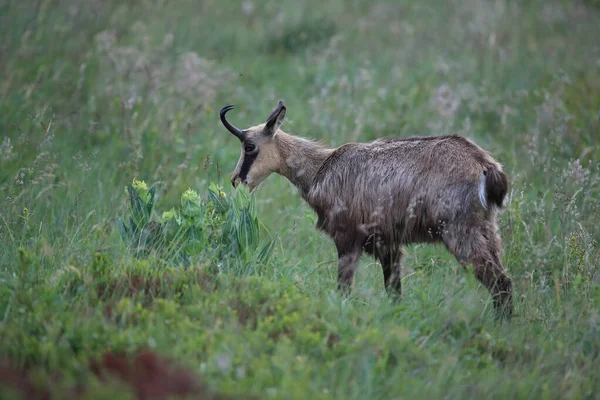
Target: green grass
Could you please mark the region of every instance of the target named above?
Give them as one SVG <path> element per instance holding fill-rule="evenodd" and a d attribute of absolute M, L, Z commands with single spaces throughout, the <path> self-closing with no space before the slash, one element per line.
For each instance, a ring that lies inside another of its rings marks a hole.
<path fill-rule="evenodd" d="M 0 356 L 32 369 L 41 382 L 53 382 L 52 391 L 83 382 L 101 388 L 92 399 L 126 393 L 118 384 L 101 386 L 89 372 L 89 361 L 108 351 L 131 353 L 148 348 L 176 360 L 221 394 L 245 393 L 261 398 L 377 399 L 398 398 L 600 398 L 600 46 L 600 9 L 594 1 L 360 1 L 258 1 L 240 2 L 146 1 L 3 1 L 0 12 Z M 514 280 L 517 317 L 509 324 L 495 323 L 488 292 L 441 247 L 415 245 L 407 250 L 401 303 L 393 305 L 384 294 L 380 265 L 365 257 L 357 274 L 353 296 L 344 302 L 337 293 L 336 251 L 331 240 L 314 228 L 316 218 L 286 179 L 272 175 L 254 194 L 263 239 L 277 239 L 270 262 L 247 265 L 225 258 L 197 257 L 189 268 L 131 257 L 116 228 L 115 217 L 126 214 L 124 188 L 134 177 L 158 185 L 156 208 L 162 212 L 178 205 L 181 194 L 191 186 L 206 198 L 209 183 L 216 182 L 230 195 L 229 176 L 239 156 L 239 142 L 220 125 L 217 112 L 224 104 L 237 104 L 232 120 L 241 128 L 263 122 L 281 97 L 289 108 L 283 130 L 320 140 L 332 146 L 389 135 L 402 136 L 462 133 L 491 151 L 510 176 L 510 197 L 500 217 L 505 265 Z M 50 377 L 62 372 L 61 385 Z"/>

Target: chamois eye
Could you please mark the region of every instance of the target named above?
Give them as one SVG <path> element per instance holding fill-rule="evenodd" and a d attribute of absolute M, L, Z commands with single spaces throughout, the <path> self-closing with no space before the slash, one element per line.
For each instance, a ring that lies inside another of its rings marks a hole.
<path fill-rule="evenodd" d="M 247 153 L 251 153 L 255 151 L 256 147 L 254 144 L 250 143 L 246 144 L 245 143 L 244 150 Z"/>

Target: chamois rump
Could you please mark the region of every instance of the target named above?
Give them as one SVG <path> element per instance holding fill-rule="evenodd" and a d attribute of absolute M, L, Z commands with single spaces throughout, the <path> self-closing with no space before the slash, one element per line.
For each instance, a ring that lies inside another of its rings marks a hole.
<path fill-rule="evenodd" d="M 286 114 L 286 105 L 281 101 L 264 123 L 242 130 L 231 124 L 225 116 L 234 106 L 224 106 L 220 112 L 220 121 L 242 144 L 241 155 L 231 178 L 234 189 L 240 182 L 252 191 L 273 172 L 288 178 L 318 216 L 317 228 L 327 233 L 334 241 L 338 254 L 338 289 L 346 294 L 351 286 L 359 259 L 364 250 L 376 258 L 381 264 L 386 291 L 392 296 L 401 295 L 402 246 L 414 243 L 443 243 L 464 268 L 471 263 L 477 279 L 490 291 L 497 317 L 512 315 L 512 281 L 504 270 L 501 260 L 501 243 L 496 219 L 508 189 L 508 180 L 500 164 L 486 151 L 465 137 L 454 135 L 403 138 L 387 137 L 364 143 L 348 143 L 335 148 L 327 148 L 316 142 L 286 133 L 279 128 Z"/>

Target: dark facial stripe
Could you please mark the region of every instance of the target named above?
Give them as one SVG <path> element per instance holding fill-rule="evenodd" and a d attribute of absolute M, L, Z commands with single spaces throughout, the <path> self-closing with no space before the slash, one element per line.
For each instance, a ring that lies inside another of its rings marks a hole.
<path fill-rule="evenodd" d="M 255 152 L 251 154 L 244 154 L 244 158 L 240 169 L 239 177 L 242 182 L 245 181 L 250 170 L 252 165 L 256 159 L 258 155 L 258 151 Z"/>

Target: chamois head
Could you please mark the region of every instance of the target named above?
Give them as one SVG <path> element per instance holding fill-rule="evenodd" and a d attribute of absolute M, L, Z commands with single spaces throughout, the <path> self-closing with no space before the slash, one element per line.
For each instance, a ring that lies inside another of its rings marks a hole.
<path fill-rule="evenodd" d="M 252 191 L 266 178 L 272 173 L 280 170 L 282 163 L 281 157 L 273 140 L 286 114 L 286 108 L 283 102 L 279 101 L 278 105 L 264 123 L 243 130 L 236 127 L 227 120 L 225 114 L 235 107 L 232 105 L 228 105 L 222 108 L 220 112 L 220 117 L 221 121 L 226 128 L 241 141 L 242 148 L 240 157 L 231 179 L 232 184 L 235 188 L 239 182 L 246 186 Z"/>

